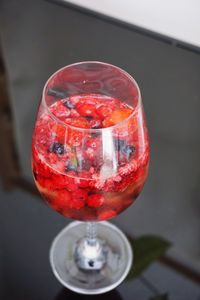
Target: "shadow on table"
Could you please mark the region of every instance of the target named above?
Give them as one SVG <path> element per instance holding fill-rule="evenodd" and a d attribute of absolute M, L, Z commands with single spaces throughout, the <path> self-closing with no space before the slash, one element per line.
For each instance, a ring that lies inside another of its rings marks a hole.
<path fill-rule="evenodd" d="M 58 294 L 55 298 L 54 300 L 64 300 L 68 299 L 73 300 L 84 300 L 88 299 L 88 295 L 83 295 L 75 293 L 65 288 L 63 288 Z M 105 293 L 106 294 L 98 295 L 93 295 L 89 296 L 89 299 L 92 300 L 122 300 L 122 298 L 118 291 L 117 290 L 113 290 L 113 291 Z"/>

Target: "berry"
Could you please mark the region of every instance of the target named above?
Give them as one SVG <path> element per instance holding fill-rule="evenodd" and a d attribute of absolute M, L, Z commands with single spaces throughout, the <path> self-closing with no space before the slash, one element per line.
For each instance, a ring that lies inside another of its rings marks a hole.
<path fill-rule="evenodd" d="M 84 104 L 80 105 L 77 109 L 80 114 L 85 117 L 95 117 L 96 115 L 96 109 L 94 105 L 95 104 Z"/>
<path fill-rule="evenodd" d="M 102 125 L 100 120 L 96 119 L 92 119 L 90 122 L 90 128 L 95 129 L 101 128 Z"/>
<path fill-rule="evenodd" d="M 95 148 L 89 147 L 88 147 L 85 152 L 85 155 L 88 159 L 93 160 L 94 160 L 95 156 L 96 156 L 96 152 Z"/>
<path fill-rule="evenodd" d="M 78 130 L 77 130 L 70 128 L 68 130 L 67 141 L 66 139 L 67 144 L 68 144 L 72 147 L 74 147 L 81 146 L 81 145 L 83 141 L 83 139 L 84 133 Z"/>
<path fill-rule="evenodd" d="M 92 139 L 88 139 L 86 144 L 88 148 L 99 149 L 100 147 L 100 140 L 96 138 L 90 138 Z"/>
<path fill-rule="evenodd" d="M 125 109 L 119 109 L 112 112 L 112 114 L 104 119 L 103 124 L 104 127 L 109 127 L 114 125 L 124 120 L 130 116 L 132 112 L 132 110 L 128 108 L 123 108 Z"/>
<path fill-rule="evenodd" d="M 127 159 L 128 159 L 135 153 L 136 149 L 133 145 L 126 145 L 126 146 L 122 148 L 122 152 L 126 155 Z"/>
<path fill-rule="evenodd" d="M 49 152 L 52 153 L 53 151 L 53 153 L 61 155 L 64 154 L 64 145 L 58 142 L 55 142 L 51 144 L 49 148 Z"/>
<path fill-rule="evenodd" d="M 97 208 L 103 205 L 104 201 L 104 197 L 102 195 L 98 194 L 92 194 L 94 195 L 90 195 L 87 200 L 88 207 L 89 206 L 95 208 Z"/>
<path fill-rule="evenodd" d="M 112 210 L 107 208 L 107 209 L 104 210 L 99 213 L 98 218 L 98 220 L 105 220 L 115 217 L 117 213 L 115 212 L 117 211 Z"/>
<path fill-rule="evenodd" d="M 52 204 L 57 211 L 64 210 L 68 210 L 66 209 L 70 206 L 71 200 L 71 193 L 66 190 L 67 189 L 62 189 L 55 193 L 55 194 L 52 198 L 51 196 L 52 202 L 48 204 Z"/>
<path fill-rule="evenodd" d="M 111 114 L 113 110 L 111 107 L 105 105 L 101 105 L 97 110 L 97 113 L 101 119 L 103 119 L 109 115 L 111 115 Z"/>
<path fill-rule="evenodd" d="M 47 92 L 48 95 L 50 96 L 54 96 L 54 97 L 62 99 L 65 98 L 66 95 L 65 92 L 62 91 L 55 88 L 49 88 Z"/>
<path fill-rule="evenodd" d="M 72 192 L 77 190 L 78 188 L 77 184 L 76 184 L 72 182 L 68 182 L 66 185 L 68 191 Z"/>
<path fill-rule="evenodd" d="M 87 116 L 85 117 L 87 121 L 89 121 L 93 120 L 93 117 L 91 116 Z"/>
<path fill-rule="evenodd" d="M 49 159 L 50 164 L 54 164 L 57 163 L 58 159 L 58 156 L 54 153 L 49 153 L 48 159 Z"/>
<path fill-rule="evenodd" d="M 89 123 L 85 118 L 81 117 L 77 117 L 79 118 L 73 118 L 75 119 L 69 118 L 65 119 L 65 122 L 68 124 L 78 128 L 89 128 L 90 126 L 89 127 Z"/>
<path fill-rule="evenodd" d="M 67 108 L 63 106 L 63 102 L 62 101 L 58 101 L 56 104 L 55 106 L 55 104 L 51 106 L 50 105 L 50 109 L 52 113 L 53 114 L 58 118 L 62 120 L 62 121 L 66 118 L 70 116 L 70 109 Z"/>
<path fill-rule="evenodd" d="M 80 115 L 77 111 L 76 109 L 71 109 L 70 112 L 70 117 L 72 118 L 76 118 L 80 117 Z"/>
<path fill-rule="evenodd" d="M 90 180 L 91 176 L 90 172 L 86 171 L 83 171 L 79 172 L 79 178 L 77 183 L 80 188 L 88 188 L 90 185 L 92 181 Z"/>
<path fill-rule="evenodd" d="M 73 192 L 72 193 L 72 198 L 70 203 L 70 207 L 72 208 L 79 209 L 85 206 L 85 203 L 88 195 L 86 191 L 82 189 L 79 189 Z"/>
<path fill-rule="evenodd" d="M 70 109 L 74 109 L 75 108 L 75 104 L 73 103 L 68 99 L 64 101 L 63 104 L 64 106 Z"/>

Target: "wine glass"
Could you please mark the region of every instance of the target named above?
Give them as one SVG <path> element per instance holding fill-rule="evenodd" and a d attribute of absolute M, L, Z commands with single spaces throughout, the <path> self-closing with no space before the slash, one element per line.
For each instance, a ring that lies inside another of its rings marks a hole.
<path fill-rule="evenodd" d="M 64 228 L 53 241 L 50 251 L 50 262 L 54 273 L 58 280 L 66 287 L 76 292 L 86 294 L 98 294 L 109 291 L 121 283 L 128 273 L 132 264 L 133 255 L 130 245 L 125 235 L 115 226 L 105 220 L 115 217 L 132 204 L 142 189 L 147 176 L 149 161 L 149 143 L 139 87 L 136 82 L 128 73 L 113 65 L 101 62 L 91 61 L 86 61 L 67 66 L 59 70 L 50 77 L 45 85 L 36 120 L 32 144 L 32 167 L 36 186 L 49 206 L 64 216 L 76 220 Z"/>

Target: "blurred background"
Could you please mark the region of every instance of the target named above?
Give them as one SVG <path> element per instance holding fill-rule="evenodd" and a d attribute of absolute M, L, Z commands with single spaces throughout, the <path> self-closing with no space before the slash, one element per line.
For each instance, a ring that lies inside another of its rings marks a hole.
<path fill-rule="evenodd" d="M 157 0 L 109 0 L 105 1 L 89 0 L 52 1 L 38 0 L 1 0 L 0 5 L 0 177 L 1 181 L 0 192 L 0 229 L 2 245 L 0 251 L 0 280 L 2 274 L 2 299 L 63 299 L 67 298 L 66 292 L 58 292 L 60 287 L 51 273 L 48 261 L 48 250 L 53 237 L 69 221 L 45 206 L 41 200 L 34 185 L 31 172 L 31 139 L 37 107 L 40 101 L 43 86 L 50 75 L 63 66 L 83 60 L 97 60 L 107 62 L 123 68 L 135 78 L 141 89 L 151 142 L 151 162 L 148 180 L 143 191 L 134 205 L 112 221 L 131 236 L 158 235 L 172 243 L 165 259 L 162 263 L 154 263 L 146 275 L 153 285 L 160 287 L 161 291 L 169 293 L 169 299 L 200 299 L 200 133 L 200 37 L 199 2 L 195 0 L 178 0 L 161 2 Z M 152 291 L 135 281 L 119 288 L 122 299 L 129 299 L 126 291 L 134 291 L 136 297 L 148 300 Z"/>

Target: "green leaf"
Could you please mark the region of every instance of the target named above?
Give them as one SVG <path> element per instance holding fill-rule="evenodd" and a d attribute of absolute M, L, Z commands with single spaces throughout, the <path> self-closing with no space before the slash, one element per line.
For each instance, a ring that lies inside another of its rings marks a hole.
<path fill-rule="evenodd" d="M 165 294 L 156 295 L 156 296 L 150 298 L 150 300 L 168 300 L 169 298 L 168 299 L 168 294 L 165 293 Z"/>
<path fill-rule="evenodd" d="M 141 275 L 143 271 L 144 271 L 155 261 L 166 252 L 170 245 L 170 242 L 160 237 L 152 235 L 147 235 L 134 239 L 129 237 L 129 240 L 131 244 L 133 250 L 134 256 L 133 266 L 132 267 L 127 278 L 128 279 L 133 279 Z"/>

